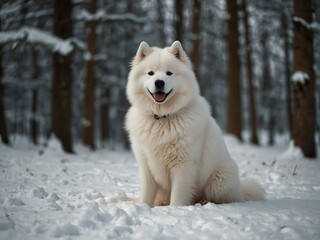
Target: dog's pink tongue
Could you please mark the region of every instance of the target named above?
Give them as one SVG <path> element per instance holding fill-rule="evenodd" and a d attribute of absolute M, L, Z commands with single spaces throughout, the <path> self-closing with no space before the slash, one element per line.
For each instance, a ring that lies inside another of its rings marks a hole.
<path fill-rule="evenodd" d="M 153 94 L 154 99 L 159 102 L 163 101 L 165 99 L 166 95 L 164 92 L 157 92 Z"/>

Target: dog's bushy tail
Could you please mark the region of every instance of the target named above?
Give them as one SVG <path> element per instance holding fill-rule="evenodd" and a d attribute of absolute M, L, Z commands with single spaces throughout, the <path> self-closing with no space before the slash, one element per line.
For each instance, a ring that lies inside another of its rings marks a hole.
<path fill-rule="evenodd" d="M 251 179 L 243 179 L 245 180 L 241 180 L 240 184 L 244 197 L 245 201 L 258 201 L 265 200 L 265 192 L 263 188 L 255 181 Z"/>

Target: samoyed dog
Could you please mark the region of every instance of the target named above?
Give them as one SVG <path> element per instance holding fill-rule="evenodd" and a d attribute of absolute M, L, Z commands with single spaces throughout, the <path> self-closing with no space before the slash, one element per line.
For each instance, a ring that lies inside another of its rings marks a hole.
<path fill-rule="evenodd" d="M 220 130 L 215 120 L 211 117 L 210 108 L 206 100 L 200 96 L 199 87 L 191 63 L 179 41 L 175 41 L 171 46 L 163 49 L 152 47 L 142 41 L 132 62 L 132 67 L 129 74 L 126 92 L 129 100 L 132 105 L 126 116 L 126 125 L 133 151 L 139 166 L 140 184 L 141 191 L 138 202 L 147 204 L 152 207 L 161 205 L 182 206 L 202 202 L 225 203 L 264 199 L 264 190 L 253 180 L 239 180 L 239 174 L 237 166 L 230 156 L 225 144 Z"/>

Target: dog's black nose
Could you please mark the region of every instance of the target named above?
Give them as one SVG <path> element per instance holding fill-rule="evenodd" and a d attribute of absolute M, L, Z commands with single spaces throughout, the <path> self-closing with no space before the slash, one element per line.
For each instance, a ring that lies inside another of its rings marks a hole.
<path fill-rule="evenodd" d="M 158 88 L 163 88 L 165 84 L 166 83 L 162 80 L 156 80 L 155 82 L 155 86 Z"/>

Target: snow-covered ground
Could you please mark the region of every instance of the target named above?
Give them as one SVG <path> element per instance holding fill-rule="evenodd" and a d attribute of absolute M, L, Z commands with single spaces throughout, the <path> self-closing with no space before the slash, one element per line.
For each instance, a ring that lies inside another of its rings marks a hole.
<path fill-rule="evenodd" d="M 62 152 L 57 142 L 51 141 L 48 148 L 44 149 L 30 145 L 20 140 L 11 148 L 0 144 L 0 239 L 92 239 L 262 239 L 320 239 L 320 162 L 303 159 L 300 150 L 282 145 L 273 148 L 265 147 L 256 147 L 239 143 L 231 137 L 225 137 L 231 153 L 239 166 L 242 177 L 250 177 L 258 180 L 267 192 L 267 200 L 263 202 L 248 202 L 217 205 L 210 203 L 203 206 L 199 205 L 182 207 L 161 207 L 151 208 L 146 205 L 134 205 L 127 202 L 114 203 L 112 199 L 138 196 L 139 189 L 137 165 L 132 154 L 128 152 L 113 152 L 105 150 L 91 152 L 79 146 L 76 155 L 69 155 Z"/>

